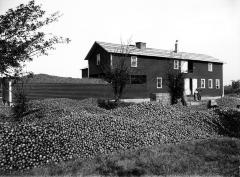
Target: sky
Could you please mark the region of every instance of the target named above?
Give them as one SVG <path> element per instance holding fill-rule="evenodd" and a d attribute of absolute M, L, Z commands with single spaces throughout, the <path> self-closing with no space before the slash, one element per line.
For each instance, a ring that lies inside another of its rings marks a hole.
<path fill-rule="evenodd" d="M 101 41 L 113 43 L 127 42 L 130 38 L 133 44 L 140 41 L 148 43 L 146 47 L 170 50 L 174 49 L 175 40 L 179 40 L 179 51 L 206 54 L 219 59 L 224 62 L 224 84 L 228 84 L 233 80 L 240 79 L 240 0 L 60 0 L 35 0 L 38 4 L 42 4 L 42 8 L 50 14 L 59 11 L 64 15 L 58 21 L 45 28 L 46 32 L 50 32 L 60 36 L 69 37 L 72 41 L 68 44 L 60 44 L 56 46 L 56 50 L 50 52 L 49 56 L 43 56 L 36 58 L 31 62 L 27 64 L 26 70 L 35 72 L 35 74 L 42 73 L 59 76 L 81 78 L 81 69 L 87 67 L 87 63 L 84 59 L 94 42 L 95 41 Z M 27 3 L 29 0 L 0 0 L 0 14 L 4 14 L 9 8 L 14 8 L 21 3 Z"/>

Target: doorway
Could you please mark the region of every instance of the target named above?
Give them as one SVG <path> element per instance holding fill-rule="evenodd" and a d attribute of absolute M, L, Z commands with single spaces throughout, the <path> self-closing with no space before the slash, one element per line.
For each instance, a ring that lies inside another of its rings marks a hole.
<path fill-rule="evenodd" d="M 191 79 L 192 81 L 192 95 L 193 95 L 195 90 L 198 88 L 197 83 L 197 79 L 193 79 L 195 78 Z"/>
<path fill-rule="evenodd" d="M 184 90 L 186 95 L 193 95 L 195 90 L 198 88 L 197 85 L 197 79 L 193 78 L 185 78 L 184 81 Z"/>

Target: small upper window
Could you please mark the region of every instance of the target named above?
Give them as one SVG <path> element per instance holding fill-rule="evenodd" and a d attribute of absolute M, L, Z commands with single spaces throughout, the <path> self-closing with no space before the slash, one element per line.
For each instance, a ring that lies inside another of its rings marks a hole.
<path fill-rule="evenodd" d="M 131 67 L 137 67 L 137 56 L 131 56 Z"/>
<path fill-rule="evenodd" d="M 212 72 L 213 71 L 213 67 L 212 63 L 208 63 L 208 71 Z"/>
<path fill-rule="evenodd" d="M 216 79 L 216 89 L 220 89 L 220 79 Z"/>
<path fill-rule="evenodd" d="M 157 88 L 162 88 L 162 77 L 157 77 Z"/>
<path fill-rule="evenodd" d="M 174 69 L 179 69 L 179 60 L 174 60 Z"/>
<path fill-rule="evenodd" d="M 212 79 L 208 79 L 208 88 L 212 89 L 213 87 L 213 80 Z"/>
<path fill-rule="evenodd" d="M 97 63 L 95 64 L 100 65 L 100 54 L 97 54 Z"/>
<path fill-rule="evenodd" d="M 201 88 L 205 88 L 205 79 L 201 79 Z"/>

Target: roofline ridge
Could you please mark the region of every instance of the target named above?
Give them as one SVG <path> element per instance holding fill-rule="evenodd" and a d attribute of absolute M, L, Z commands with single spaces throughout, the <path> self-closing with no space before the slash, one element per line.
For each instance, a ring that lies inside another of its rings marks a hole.
<path fill-rule="evenodd" d="M 127 46 L 136 47 L 136 52 L 144 51 L 147 52 L 152 50 L 154 51 L 153 53 L 164 52 L 171 54 L 174 54 L 172 55 L 176 56 L 176 59 L 184 59 L 182 58 L 177 58 L 177 54 L 178 55 L 184 54 L 187 55 L 194 55 L 194 57 L 197 59 L 185 58 L 187 59 L 185 60 L 197 60 L 202 61 L 204 60 L 200 60 L 196 58 L 203 56 L 207 57 L 205 61 L 211 62 L 224 63 L 224 62 L 210 55 L 200 53 L 184 52 L 179 52 L 175 53 L 174 50 L 161 49 L 155 48 L 150 48 L 140 49 L 133 45 L 120 44 L 108 42 L 100 41 L 95 41 L 95 43 L 96 43 L 106 50 L 107 52 L 112 53 L 117 53 L 113 51 L 107 51 L 109 50 L 105 48 L 108 46 L 102 46 L 102 44 L 105 44 L 114 45 L 113 48 L 117 46 L 122 46 L 120 45 Z M 139 53 L 136 55 L 145 55 L 140 53 Z M 148 56 L 147 53 L 146 56 Z M 210 59 L 208 60 L 207 58 L 208 58 Z M 201 56 L 198 56 L 199 55 Z"/>

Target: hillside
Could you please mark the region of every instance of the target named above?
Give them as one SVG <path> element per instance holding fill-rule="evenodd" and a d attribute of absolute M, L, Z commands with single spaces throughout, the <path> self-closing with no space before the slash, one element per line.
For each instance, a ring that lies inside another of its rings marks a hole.
<path fill-rule="evenodd" d="M 63 83 L 80 84 L 105 84 L 106 82 L 100 79 L 96 79 L 80 78 L 64 77 L 56 76 L 45 74 L 36 74 L 32 77 L 34 78 L 29 79 L 28 83 Z"/>

